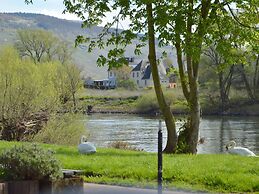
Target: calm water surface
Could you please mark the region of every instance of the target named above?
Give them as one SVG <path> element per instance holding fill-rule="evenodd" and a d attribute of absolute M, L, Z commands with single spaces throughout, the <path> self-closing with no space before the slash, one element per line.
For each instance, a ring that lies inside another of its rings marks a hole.
<path fill-rule="evenodd" d="M 106 147 L 111 143 L 115 141 L 124 141 L 135 147 L 149 152 L 153 152 L 157 151 L 157 135 L 159 118 L 154 118 L 132 115 L 97 114 L 87 116 L 86 121 L 86 127 L 90 133 L 89 141 L 93 142 L 98 147 Z M 248 148 L 257 154 L 259 154 L 259 117 L 203 117 L 201 121 L 200 130 L 200 137 L 205 137 L 205 143 L 198 146 L 198 153 L 220 153 L 225 152 L 225 144 L 231 140 L 235 140 L 239 146 L 247 147 Z M 166 140 L 166 132 L 165 123 L 163 123 L 163 135 L 164 147 Z M 181 126 L 180 120 L 177 123 L 177 129 Z"/>

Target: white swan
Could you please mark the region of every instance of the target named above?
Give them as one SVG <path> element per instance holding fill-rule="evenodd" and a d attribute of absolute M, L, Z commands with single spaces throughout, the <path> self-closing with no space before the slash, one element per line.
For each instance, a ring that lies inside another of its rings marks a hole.
<path fill-rule="evenodd" d="M 237 155 L 248 156 L 256 156 L 253 152 L 246 148 L 242 147 L 236 147 L 236 142 L 232 140 L 233 141 L 231 141 L 226 145 L 226 149 L 228 153 Z"/>
<path fill-rule="evenodd" d="M 87 154 L 94 153 L 96 152 L 96 148 L 92 143 L 88 142 L 87 141 L 86 137 L 84 136 L 82 136 L 81 139 L 79 146 L 78 144 L 78 149 L 79 153 L 83 154 Z"/>

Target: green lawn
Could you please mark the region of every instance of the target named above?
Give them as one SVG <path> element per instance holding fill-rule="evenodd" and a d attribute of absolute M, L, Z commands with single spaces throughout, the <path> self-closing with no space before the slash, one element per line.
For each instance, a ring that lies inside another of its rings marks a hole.
<path fill-rule="evenodd" d="M 165 187 L 174 187 L 188 189 L 217 192 L 259 192 L 259 158 L 245 157 L 226 155 L 164 155 L 163 178 Z M 96 154 L 90 155 L 79 155 L 76 147 L 49 145 L 41 145 L 56 151 L 56 156 L 61 162 L 64 168 L 84 170 L 85 182 L 102 183 L 124 185 L 131 185 L 143 187 L 151 187 L 156 185 L 157 173 L 157 159 L 156 154 L 147 153 L 145 152 L 127 151 L 112 149 L 98 149 Z M 8 142 L 0 141 L 0 152 L 4 149 L 20 143 Z"/>

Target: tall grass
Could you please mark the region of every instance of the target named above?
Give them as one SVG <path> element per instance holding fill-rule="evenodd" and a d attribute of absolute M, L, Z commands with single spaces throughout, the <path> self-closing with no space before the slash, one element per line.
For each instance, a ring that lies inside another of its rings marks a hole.
<path fill-rule="evenodd" d="M 93 97 L 99 97 L 116 98 L 126 98 L 136 96 L 140 96 L 142 92 L 141 90 L 128 90 L 121 88 L 116 88 L 118 89 L 104 90 L 90 89 L 86 89 L 82 91 L 78 95 L 79 98 L 86 97 L 84 96 Z"/>
<path fill-rule="evenodd" d="M 51 117 L 51 118 L 39 133 L 34 137 L 32 141 L 42 143 L 54 144 L 63 145 L 76 145 L 79 143 L 81 135 L 86 135 L 86 130 L 84 124 L 82 120 L 82 116 L 77 114 L 63 114 L 61 115 L 55 115 Z"/>

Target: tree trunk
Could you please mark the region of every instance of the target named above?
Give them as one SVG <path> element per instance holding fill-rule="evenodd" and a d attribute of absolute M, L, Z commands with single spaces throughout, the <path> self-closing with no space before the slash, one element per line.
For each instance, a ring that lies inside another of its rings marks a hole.
<path fill-rule="evenodd" d="M 219 80 L 220 97 L 221 103 L 221 112 L 224 112 L 225 110 L 226 98 L 224 90 L 223 79 L 223 74 L 221 71 L 218 76 Z"/>
<path fill-rule="evenodd" d="M 245 72 L 244 65 L 241 65 L 240 69 L 239 70 L 243 79 L 243 81 L 244 81 L 247 92 L 248 95 L 250 99 L 254 102 L 256 101 L 255 96 L 254 96 L 251 88 L 249 83 Z"/>
<path fill-rule="evenodd" d="M 197 152 L 197 145 L 199 133 L 200 117 L 200 107 L 198 90 L 198 86 L 197 81 L 194 80 L 192 83 L 191 92 L 189 103 L 190 109 L 190 123 L 189 128 L 187 134 L 187 142 L 188 146 L 187 148 L 187 152 L 190 153 L 196 154 Z"/>
<path fill-rule="evenodd" d="M 257 96 L 257 91 L 259 84 L 258 72 L 259 60 L 259 55 L 257 55 L 256 63 L 255 66 L 255 70 L 253 80 L 253 94 L 256 98 Z"/>
<path fill-rule="evenodd" d="M 229 105 L 229 99 L 226 87 L 226 82 L 228 82 L 231 80 L 227 80 L 227 77 L 225 81 L 224 82 L 223 76 L 223 72 L 220 72 L 219 75 L 219 84 L 220 92 L 221 108 L 221 113 L 223 113 L 226 109 L 227 111 L 227 109 Z"/>
<path fill-rule="evenodd" d="M 152 75 L 156 94 L 160 109 L 164 117 L 167 129 L 167 142 L 166 146 L 164 150 L 165 153 L 173 153 L 176 151 L 177 141 L 177 136 L 176 131 L 175 120 L 172 114 L 169 106 L 166 102 L 163 93 L 161 86 L 160 81 L 157 64 L 156 55 L 155 42 L 154 21 L 153 22 L 152 4 L 150 3 L 146 5 L 147 10 L 148 26 L 149 47 L 149 59 L 151 66 Z"/>
<path fill-rule="evenodd" d="M 72 92 L 73 106 L 74 112 L 76 112 L 76 103 L 75 92 Z"/>

